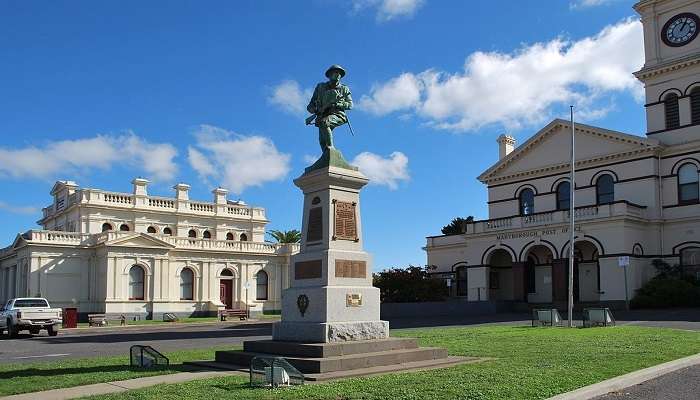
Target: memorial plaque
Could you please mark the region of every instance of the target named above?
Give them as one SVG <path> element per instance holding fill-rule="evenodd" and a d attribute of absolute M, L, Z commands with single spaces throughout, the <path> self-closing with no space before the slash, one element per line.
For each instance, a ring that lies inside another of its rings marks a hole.
<path fill-rule="evenodd" d="M 294 279 L 300 280 L 303 279 L 313 279 L 322 277 L 322 260 L 309 260 L 311 261 L 296 262 L 294 268 Z"/>
<path fill-rule="evenodd" d="M 366 261 L 359 261 L 336 259 L 335 262 L 335 276 L 343 278 L 366 278 Z"/>
<path fill-rule="evenodd" d="M 323 220 L 322 207 L 316 207 L 310 209 L 308 219 L 307 238 L 307 242 L 313 242 L 322 240 L 323 230 Z"/>
<path fill-rule="evenodd" d="M 362 306 L 362 294 L 360 293 L 348 293 L 346 296 L 346 307 L 358 307 Z"/>
<path fill-rule="evenodd" d="M 334 239 L 349 240 L 358 241 L 357 233 L 355 208 L 357 203 L 351 202 L 346 202 L 334 200 Z"/>

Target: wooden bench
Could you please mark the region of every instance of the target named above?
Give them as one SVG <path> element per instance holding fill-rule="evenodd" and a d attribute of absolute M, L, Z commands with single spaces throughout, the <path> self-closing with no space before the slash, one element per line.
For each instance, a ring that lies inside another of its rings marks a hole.
<path fill-rule="evenodd" d="M 247 311 L 244 309 L 227 309 L 223 310 L 219 310 L 219 317 L 220 321 L 226 321 L 227 316 L 228 317 L 235 317 L 235 316 L 239 317 L 241 321 L 247 319 Z"/>

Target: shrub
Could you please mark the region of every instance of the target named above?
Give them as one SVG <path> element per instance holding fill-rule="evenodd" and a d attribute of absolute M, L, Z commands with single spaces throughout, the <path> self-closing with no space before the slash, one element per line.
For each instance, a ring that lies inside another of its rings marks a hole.
<path fill-rule="evenodd" d="M 410 265 L 408 267 L 387 269 L 373 275 L 373 282 L 374 286 L 380 289 L 381 302 L 416 302 L 439 301 L 443 300 L 447 295 L 447 288 L 443 280 L 431 278 L 430 271 L 436 269 L 435 265 L 422 267 Z"/>
<path fill-rule="evenodd" d="M 653 260 L 652 264 L 656 267 L 658 274 L 638 290 L 630 305 L 635 308 L 691 307 L 700 306 L 700 283 L 695 279 L 691 277 L 681 275 L 679 266 L 671 266 L 661 260 Z"/>

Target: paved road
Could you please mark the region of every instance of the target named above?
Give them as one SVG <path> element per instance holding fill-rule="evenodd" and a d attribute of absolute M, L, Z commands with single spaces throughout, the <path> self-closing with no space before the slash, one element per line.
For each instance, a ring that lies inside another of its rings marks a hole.
<path fill-rule="evenodd" d="M 621 400 L 625 399 L 646 400 L 654 400 L 658 399 L 671 400 L 677 400 L 696 399 L 700 398 L 700 365 L 688 367 L 625 389 L 595 398 L 595 400 Z"/>
<path fill-rule="evenodd" d="M 214 347 L 239 344 L 246 340 L 270 339 L 272 324 L 268 321 L 257 323 L 239 323 L 211 324 L 191 326 L 186 325 L 151 327 L 138 327 L 118 329 L 96 328 L 89 330 L 62 330 L 57 337 L 49 337 L 44 330 L 40 335 L 32 336 L 23 334 L 15 339 L 10 339 L 4 334 L 0 340 L 0 363 L 18 363 L 54 360 L 65 358 L 79 358 L 128 354 L 130 346 L 136 344 L 148 344 L 161 351 Z"/>

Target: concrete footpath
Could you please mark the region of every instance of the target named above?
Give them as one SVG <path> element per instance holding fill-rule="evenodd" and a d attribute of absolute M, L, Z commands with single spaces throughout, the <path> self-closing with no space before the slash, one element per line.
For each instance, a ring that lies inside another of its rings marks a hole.
<path fill-rule="evenodd" d="M 162 384 L 171 384 L 185 382 L 193 380 L 234 375 L 247 375 L 247 373 L 236 371 L 192 371 L 172 374 L 153 376 L 120 381 L 108 382 L 68 388 L 58 389 L 0 397 L 3 400 L 59 400 L 72 399 L 87 396 L 124 392 L 128 390 L 137 389 Z"/>
<path fill-rule="evenodd" d="M 617 377 L 552 397 L 548 400 L 583 400 L 592 399 L 612 392 L 616 392 L 665 375 L 690 367 L 700 365 L 700 353 L 694 355 L 636 371 Z"/>

